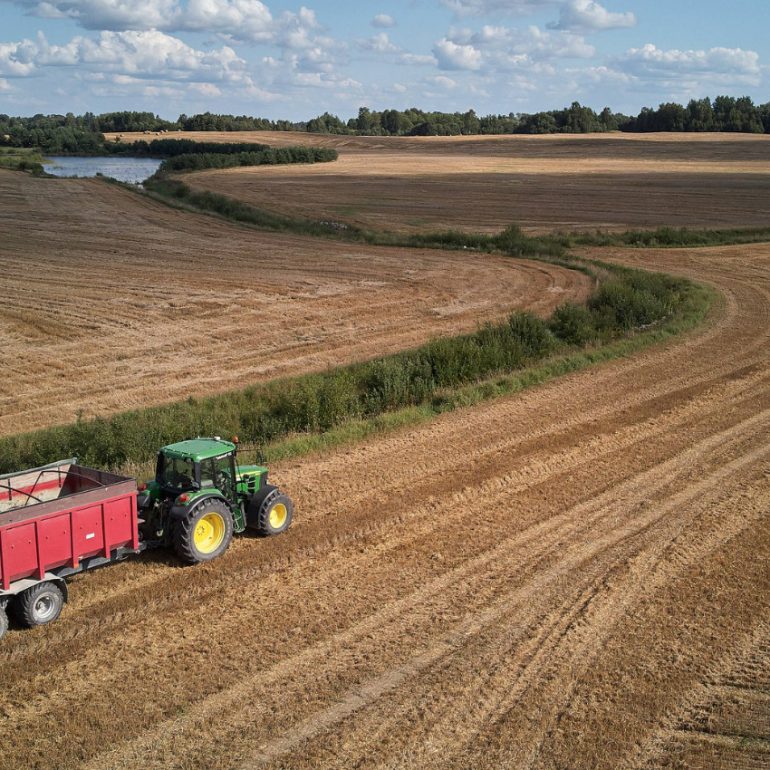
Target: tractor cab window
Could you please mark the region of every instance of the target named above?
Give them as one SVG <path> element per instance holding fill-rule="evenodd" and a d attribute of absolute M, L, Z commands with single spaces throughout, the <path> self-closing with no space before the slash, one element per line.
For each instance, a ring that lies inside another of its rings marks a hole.
<path fill-rule="evenodd" d="M 233 482 L 232 469 L 232 459 L 231 455 L 225 455 L 220 457 L 207 460 L 201 462 L 201 488 L 215 488 L 223 492 L 227 497 L 230 494 Z"/>
<path fill-rule="evenodd" d="M 176 491 L 183 491 L 192 489 L 195 481 L 195 473 L 194 464 L 191 460 L 187 459 L 168 457 L 161 455 L 158 465 L 158 469 L 157 480 L 163 488 Z"/>

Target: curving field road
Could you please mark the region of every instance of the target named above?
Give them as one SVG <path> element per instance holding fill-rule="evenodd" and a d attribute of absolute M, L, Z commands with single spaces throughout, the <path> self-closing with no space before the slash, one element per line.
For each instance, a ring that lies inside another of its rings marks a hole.
<path fill-rule="evenodd" d="M 287 535 L 269 541 L 241 538 L 221 561 L 198 568 L 183 569 L 170 560 L 138 560 L 73 580 L 71 601 L 60 623 L 5 637 L 0 662 L 0 767 L 5 768 L 350 768 L 764 768 L 770 763 L 770 483 L 770 245 L 738 248 L 602 253 L 604 257 L 684 274 L 716 285 L 725 295 L 707 327 L 689 337 L 518 395 L 443 416 L 432 423 L 318 457 L 276 465 L 272 473 L 297 500 L 297 522 Z"/>
<path fill-rule="evenodd" d="M 374 247 L 256 231 L 217 219 L 181 212 L 93 179 L 35 179 L 22 173 L 0 172 L 0 436 L 73 421 L 78 413 L 87 417 L 231 390 L 269 379 L 374 357 L 417 345 L 433 337 L 473 330 L 480 324 L 524 308 L 546 316 L 561 302 L 586 298 L 591 283 L 584 274 L 545 264 L 459 252 Z"/>

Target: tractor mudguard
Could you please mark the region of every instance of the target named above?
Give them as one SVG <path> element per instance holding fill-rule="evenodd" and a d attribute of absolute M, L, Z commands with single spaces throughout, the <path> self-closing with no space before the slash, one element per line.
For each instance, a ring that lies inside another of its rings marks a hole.
<path fill-rule="evenodd" d="M 261 507 L 265 499 L 274 491 L 279 487 L 270 484 L 266 484 L 252 496 L 247 507 L 246 516 L 247 526 L 254 527 Z"/>
<path fill-rule="evenodd" d="M 169 517 L 174 520 L 183 520 L 187 518 L 195 507 L 204 501 L 212 498 L 223 502 L 230 511 L 230 505 L 226 499 L 220 494 L 213 493 L 209 494 L 199 495 L 181 505 L 176 504 L 171 506 L 169 510 Z"/>

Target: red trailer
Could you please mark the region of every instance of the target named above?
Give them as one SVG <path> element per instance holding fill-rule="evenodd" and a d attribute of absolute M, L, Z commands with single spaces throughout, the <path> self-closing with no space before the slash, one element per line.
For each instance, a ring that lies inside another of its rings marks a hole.
<path fill-rule="evenodd" d="M 78 465 L 73 458 L 22 472 L 0 476 L 0 638 L 5 633 L 8 623 L 6 609 L 11 602 L 16 615 L 25 626 L 46 624 L 57 618 L 67 598 L 65 578 L 82 571 L 120 560 L 140 550 L 136 479 Z"/>

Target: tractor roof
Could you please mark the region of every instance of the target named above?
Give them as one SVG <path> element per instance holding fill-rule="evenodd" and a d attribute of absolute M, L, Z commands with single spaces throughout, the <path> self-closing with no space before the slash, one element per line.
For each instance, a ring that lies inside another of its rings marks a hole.
<path fill-rule="evenodd" d="M 163 454 L 191 460 L 195 462 L 218 456 L 234 451 L 237 446 L 232 442 L 216 438 L 196 438 L 175 443 L 164 447 L 160 450 Z"/>

